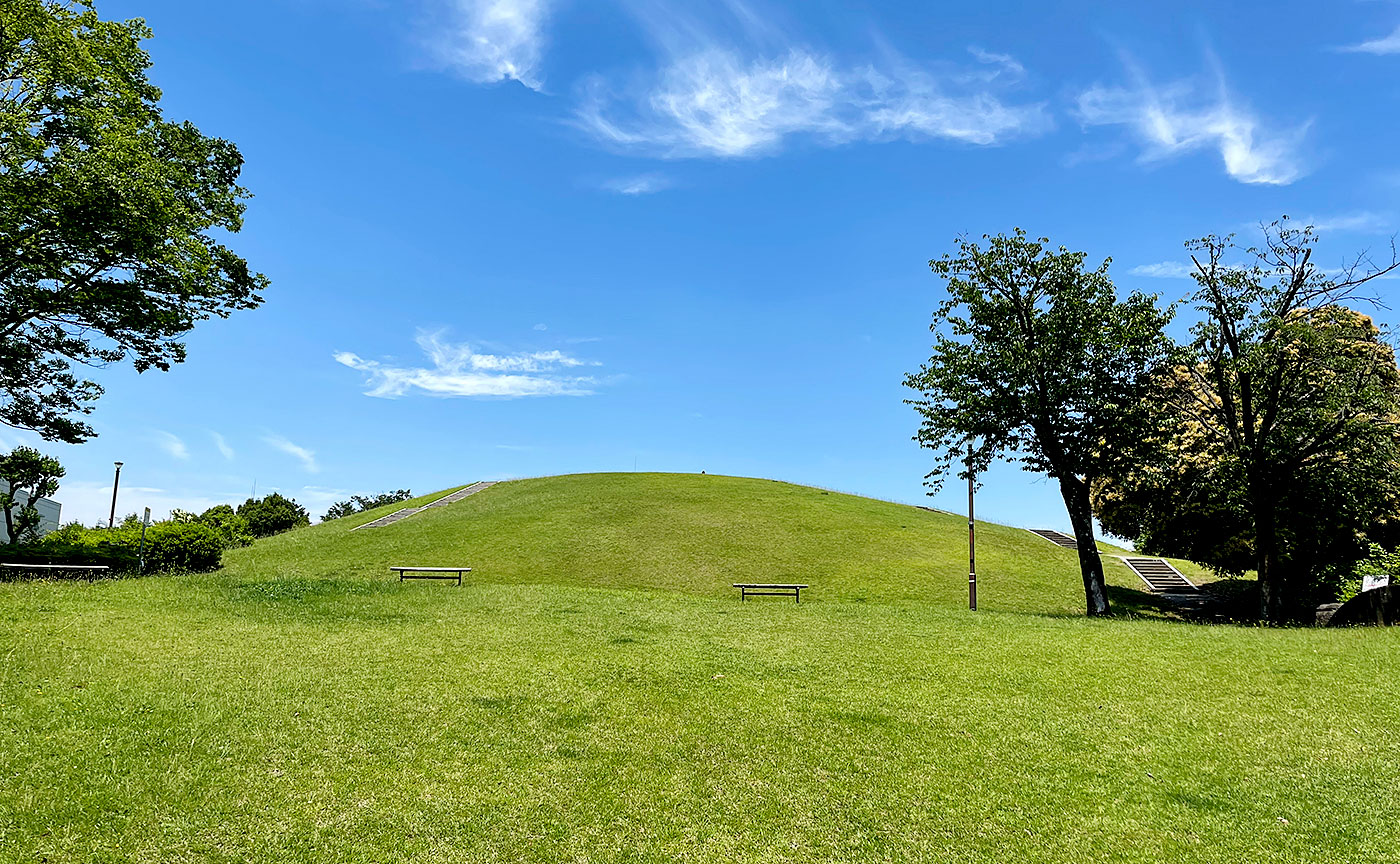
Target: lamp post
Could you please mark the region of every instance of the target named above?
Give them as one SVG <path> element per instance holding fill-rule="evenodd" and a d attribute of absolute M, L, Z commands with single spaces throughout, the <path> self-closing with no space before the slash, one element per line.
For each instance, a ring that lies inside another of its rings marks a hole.
<path fill-rule="evenodd" d="M 121 469 L 123 464 L 120 460 L 115 462 L 115 472 L 110 515 L 109 513 L 109 530 L 114 527 L 115 513 L 120 476 Z"/>
<path fill-rule="evenodd" d="M 975 565 L 975 535 L 974 502 L 975 480 L 972 469 L 973 446 L 970 439 L 968 445 L 967 467 L 968 481 L 968 506 L 969 552 L 969 607 L 972 612 L 977 610 L 977 583 Z"/>

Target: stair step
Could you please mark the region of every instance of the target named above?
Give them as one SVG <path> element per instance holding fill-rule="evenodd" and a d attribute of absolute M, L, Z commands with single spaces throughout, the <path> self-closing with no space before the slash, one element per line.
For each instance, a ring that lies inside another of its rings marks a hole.
<path fill-rule="evenodd" d="M 1074 537 L 1059 531 L 1040 529 L 1030 529 L 1030 532 L 1057 545 L 1067 549 L 1078 551 L 1078 544 Z"/>
<path fill-rule="evenodd" d="M 1154 593 L 1190 594 L 1198 591 L 1197 587 L 1167 561 L 1157 558 L 1124 556 L 1121 560 L 1142 579 Z"/>
<path fill-rule="evenodd" d="M 401 509 L 371 522 L 355 527 L 351 531 L 369 528 L 378 528 L 393 524 L 430 508 L 445 506 L 454 503 L 493 485 L 499 481 L 486 481 L 476 483 L 419 507 Z"/>

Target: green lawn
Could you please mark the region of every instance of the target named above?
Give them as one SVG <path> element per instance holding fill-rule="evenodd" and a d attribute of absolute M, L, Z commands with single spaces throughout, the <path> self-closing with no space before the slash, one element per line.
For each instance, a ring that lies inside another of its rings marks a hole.
<path fill-rule="evenodd" d="M 1400 847 L 1400 633 L 1394 630 L 1280 630 L 1199 626 L 1135 617 L 1093 622 L 1080 617 L 1075 557 L 1021 531 L 984 527 L 984 612 L 965 611 L 965 523 L 956 517 L 764 481 L 664 475 L 595 475 L 509 483 L 382 530 L 346 533 L 376 513 L 284 535 L 236 553 L 218 574 L 82 583 L 0 585 L 0 856 L 13 861 L 1229 861 L 1389 861 Z M 387 563 L 459 563 L 479 568 L 467 585 L 392 582 Z M 801 606 L 773 597 L 740 604 L 729 581 L 792 577 L 814 585 Z M 1132 600 L 1131 575 L 1117 567 L 1115 599 Z"/>

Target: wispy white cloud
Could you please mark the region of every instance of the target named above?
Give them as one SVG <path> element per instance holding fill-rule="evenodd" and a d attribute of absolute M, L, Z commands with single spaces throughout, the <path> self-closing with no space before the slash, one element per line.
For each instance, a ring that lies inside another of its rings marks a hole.
<path fill-rule="evenodd" d="M 1385 55 L 1400 54 L 1400 25 L 1393 32 L 1386 36 L 1352 45 L 1339 48 L 1340 51 L 1358 53 L 1366 53 L 1376 55 Z"/>
<path fill-rule="evenodd" d="M 319 466 L 316 460 L 314 452 L 291 441 L 279 435 L 266 435 L 262 440 L 269 446 L 295 458 L 301 462 L 303 469 L 309 473 L 319 473 Z"/>
<path fill-rule="evenodd" d="M 936 74 L 888 51 L 876 62 L 843 62 L 808 46 L 791 42 L 741 3 L 727 3 L 732 25 L 727 31 L 693 20 L 675 8 L 661 16 L 650 6 L 638 16 L 658 50 L 658 69 L 632 86 L 620 88 L 595 76 L 585 86 L 574 118 L 577 125 L 604 145 L 662 157 L 753 157 L 777 152 L 787 140 L 801 137 L 829 146 L 860 140 L 943 139 L 985 146 L 1046 130 L 1052 125 L 1048 110 L 1040 103 L 1013 104 L 1001 94 L 1025 74 L 1015 58 L 977 48 L 970 49 L 978 66 Z"/>
<path fill-rule="evenodd" d="M 992 68 L 990 73 L 982 77 L 990 78 L 1005 77 L 1015 80 L 1019 80 L 1025 76 L 1026 71 L 1023 65 L 1009 54 L 986 51 L 976 46 L 970 46 L 968 50 L 970 54 L 980 62 Z"/>
<path fill-rule="evenodd" d="M 116 511 L 118 521 L 128 514 L 141 512 L 144 507 L 151 507 L 153 520 L 165 519 L 173 508 L 198 513 L 220 503 L 230 503 L 238 499 L 233 495 L 221 496 L 186 490 L 171 490 L 124 483 L 119 487 Z M 88 525 L 107 524 L 112 494 L 112 485 L 110 479 L 104 481 L 68 481 L 63 483 L 55 497 L 62 507 L 60 518 L 63 522 L 78 521 Z"/>
<path fill-rule="evenodd" d="M 1189 278 L 1192 272 L 1192 267 L 1182 262 L 1176 262 L 1168 261 L 1135 266 L 1128 271 L 1130 275 L 1152 278 Z"/>
<path fill-rule="evenodd" d="M 548 330 L 548 326 L 543 323 L 536 323 L 532 329 L 536 331 L 542 332 Z"/>
<path fill-rule="evenodd" d="M 167 431 L 156 430 L 154 434 L 157 445 L 171 457 L 178 460 L 185 461 L 190 460 L 190 455 L 184 441 L 179 437 Z"/>
<path fill-rule="evenodd" d="M 648 173 L 639 175 L 609 179 L 601 185 L 604 190 L 628 196 L 637 196 L 651 194 L 666 190 L 672 186 L 671 180 L 664 175 L 656 173 Z"/>
<path fill-rule="evenodd" d="M 340 352 L 333 355 L 336 362 L 366 374 L 368 388 L 366 395 L 384 398 L 394 398 L 416 392 L 439 397 L 473 397 L 574 396 L 591 395 L 597 383 L 595 378 L 571 374 L 566 371 L 597 364 L 586 362 L 556 350 L 497 355 L 476 352 L 468 344 L 446 342 L 442 331 L 420 331 L 415 341 L 431 361 L 431 367 L 397 366 L 365 359 L 351 352 Z"/>
<path fill-rule="evenodd" d="M 320 521 L 321 517 L 329 508 L 334 503 L 345 500 L 356 494 L 366 494 L 366 490 L 360 489 L 354 490 L 307 485 L 298 490 L 277 490 L 290 497 L 302 506 L 306 507 L 313 521 Z"/>
<path fill-rule="evenodd" d="M 1311 225 L 1319 234 L 1327 233 L 1388 234 L 1394 230 L 1395 221 L 1392 215 L 1367 211 L 1360 211 L 1351 213 L 1345 213 L 1290 220 L 1299 225 Z"/>
<path fill-rule="evenodd" d="M 1199 82 L 1184 81 L 1160 87 L 1152 84 L 1130 59 L 1124 61 L 1135 84 L 1128 87 L 1094 86 L 1078 95 L 1076 116 L 1087 126 L 1119 125 L 1128 127 L 1143 145 L 1140 161 L 1154 162 L 1205 149 L 1217 150 L 1229 175 L 1240 182 L 1252 184 L 1287 185 L 1303 175 L 1304 168 L 1299 151 L 1307 125 L 1283 131 L 1271 131 L 1258 117 L 1231 96 L 1221 74 L 1217 70 L 1214 88 L 1203 87 Z"/>
<path fill-rule="evenodd" d="M 211 431 L 210 434 L 217 449 L 226 460 L 231 461 L 235 458 L 235 453 L 222 434 Z"/>
<path fill-rule="evenodd" d="M 514 79 L 532 90 L 541 90 L 542 82 L 539 69 L 544 47 L 543 28 L 551 5 L 549 0 L 439 0 L 445 4 L 445 18 L 429 41 L 436 59 L 440 64 L 477 83 L 491 83 Z"/>

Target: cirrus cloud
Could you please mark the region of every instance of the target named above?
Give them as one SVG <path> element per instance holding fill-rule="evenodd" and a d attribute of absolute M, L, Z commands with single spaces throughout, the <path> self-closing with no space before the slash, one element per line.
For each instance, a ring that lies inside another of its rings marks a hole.
<path fill-rule="evenodd" d="M 502 354 L 479 353 L 468 344 L 447 342 L 443 331 L 420 331 L 415 340 L 432 366 L 403 366 L 366 359 L 352 352 L 339 352 L 332 356 L 336 362 L 365 374 L 368 397 L 395 398 L 415 393 L 443 398 L 511 398 L 533 396 L 591 396 L 598 381 L 592 377 L 574 374 L 569 371 L 596 364 L 581 360 L 557 350 Z"/>
<path fill-rule="evenodd" d="M 1133 82 L 1131 86 L 1092 86 L 1079 94 L 1075 113 L 1085 126 L 1117 125 L 1128 128 L 1143 146 L 1139 161 L 1145 163 L 1159 162 L 1191 152 L 1214 149 L 1220 156 L 1227 174 L 1242 184 L 1288 185 L 1306 173 L 1299 152 L 1307 124 L 1282 131 L 1272 128 L 1230 94 L 1222 73 L 1216 69 L 1214 87 L 1204 87 L 1200 81 L 1185 80 L 1162 86 L 1154 85 L 1131 58 L 1124 56 L 1124 64 Z"/>
<path fill-rule="evenodd" d="M 941 78 L 902 62 L 883 66 L 845 66 L 806 47 L 794 46 L 776 55 L 746 57 L 736 48 L 711 45 L 671 57 L 654 82 L 630 94 L 620 95 L 596 76 L 587 84 L 575 116 L 576 125 L 605 145 L 667 158 L 702 157 L 752 157 L 776 152 L 787 139 L 803 136 L 827 145 L 898 138 L 951 140 L 976 145 L 994 145 L 1016 136 L 1038 134 L 1053 125 L 1043 103 L 1009 104 L 983 80 L 971 87 L 951 76 Z M 1013 62 L 1001 55 L 994 55 L 998 63 Z"/>
<path fill-rule="evenodd" d="M 268 435 L 263 437 L 263 441 L 270 447 L 293 457 L 301 462 L 303 469 L 309 473 L 318 473 L 320 469 L 313 451 L 297 444 L 279 435 Z"/>
<path fill-rule="evenodd" d="M 445 17 L 429 41 L 435 59 L 441 65 L 476 83 L 491 83 L 514 80 L 533 90 L 539 91 L 543 85 L 539 70 L 544 45 L 543 26 L 551 4 L 545 0 L 445 0 Z"/>
<path fill-rule="evenodd" d="M 1400 26 L 1386 36 L 1339 48 L 1340 51 L 1354 53 L 1366 53 L 1376 55 L 1387 55 L 1400 54 Z"/>

